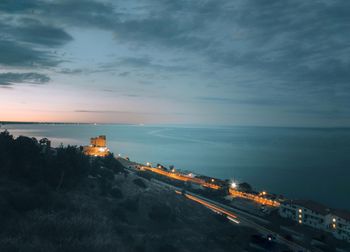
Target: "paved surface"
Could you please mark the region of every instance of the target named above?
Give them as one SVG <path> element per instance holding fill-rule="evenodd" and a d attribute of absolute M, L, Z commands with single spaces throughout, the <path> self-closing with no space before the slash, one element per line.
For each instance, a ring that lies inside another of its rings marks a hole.
<path fill-rule="evenodd" d="M 175 193 L 180 194 L 187 198 L 205 206 L 206 207 L 218 213 L 225 215 L 230 220 L 236 224 L 249 226 L 253 228 L 259 232 L 263 235 L 270 235 L 275 236 L 276 242 L 287 245 L 291 251 L 296 252 L 309 252 L 309 250 L 296 243 L 290 241 L 286 239 L 282 236 L 275 232 L 266 228 L 255 222 L 256 220 L 267 222 L 267 221 L 259 217 L 234 208 L 228 206 L 193 193 L 189 192 L 182 193 L 182 188 L 177 187 L 155 179 L 152 179 L 153 182 L 172 189 Z M 124 161 L 121 163 L 130 171 L 134 173 L 136 171 L 128 166 L 129 161 L 119 158 L 120 161 Z M 129 163 L 136 164 L 131 162 Z"/>

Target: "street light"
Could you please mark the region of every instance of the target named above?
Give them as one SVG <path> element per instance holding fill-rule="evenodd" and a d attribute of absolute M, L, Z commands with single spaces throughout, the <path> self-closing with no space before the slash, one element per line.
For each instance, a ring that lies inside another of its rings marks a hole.
<path fill-rule="evenodd" d="M 236 189 L 237 188 L 237 184 L 234 182 L 231 183 L 231 188 Z"/>

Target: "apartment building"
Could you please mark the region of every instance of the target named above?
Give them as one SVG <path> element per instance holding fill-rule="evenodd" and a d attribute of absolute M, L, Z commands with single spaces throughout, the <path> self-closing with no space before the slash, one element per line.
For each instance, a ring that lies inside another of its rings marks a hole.
<path fill-rule="evenodd" d="M 278 211 L 279 211 L 280 216 L 291 219 L 300 224 L 301 225 L 306 225 L 311 227 L 317 229 L 332 233 L 336 238 L 350 242 L 350 213 L 346 211 L 334 209 L 331 209 L 319 203 L 313 201 L 307 200 L 289 200 L 281 203 Z"/>

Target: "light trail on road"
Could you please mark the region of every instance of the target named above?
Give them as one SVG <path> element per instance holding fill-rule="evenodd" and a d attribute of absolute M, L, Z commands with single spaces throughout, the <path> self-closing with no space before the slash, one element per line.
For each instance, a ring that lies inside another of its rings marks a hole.
<path fill-rule="evenodd" d="M 184 196 L 189 199 L 196 202 L 201 204 L 214 211 L 225 215 L 230 220 L 237 224 L 241 223 L 237 220 L 237 216 L 226 210 L 220 207 L 214 205 L 199 198 L 185 193 Z M 178 194 L 182 194 L 180 191 L 175 190 L 176 193 Z"/>
<path fill-rule="evenodd" d="M 218 185 L 211 183 L 209 183 L 205 181 L 202 179 L 189 177 L 182 174 L 165 171 L 158 168 L 154 168 L 146 166 L 141 166 L 141 170 L 146 170 L 165 176 L 173 179 L 182 181 L 187 182 L 192 182 L 203 186 L 209 188 L 216 190 L 220 189 L 221 187 Z"/>
<path fill-rule="evenodd" d="M 276 241 L 284 244 L 288 246 L 291 251 L 296 252 L 309 252 L 311 251 L 298 244 L 294 242 L 288 240 L 283 237 L 277 233 L 262 226 L 251 220 L 251 216 L 247 216 L 249 214 L 244 213 L 240 210 L 236 209 L 232 209 L 232 208 L 228 206 L 224 206 L 220 203 L 197 195 L 193 195 L 193 193 L 181 193 L 182 188 L 177 187 L 173 185 L 166 183 L 156 179 L 152 182 L 166 186 L 174 190 L 177 194 L 181 195 L 206 207 L 215 212 L 218 212 L 225 215 L 231 221 L 235 223 L 252 227 L 258 231 L 262 234 L 269 235 L 273 235 L 276 237 Z M 229 211 L 239 211 L 239 217 Z M 128 168 L 128 165 L 126 165 L 125 168 L 134 172 L 137 169 Z M 180 178 L 183 179 L 188 180 L 188 177 L 184 178 Z M 242 217 L 241 215 L 245 215 L 246 217 Z M 141 167 L 145 167 L 139 164 Z M 160 174 L 161 172 L 157 172 Z M 227 210 L 223 208 L 229 209 Z"/>
<path fill-rule="evenodd" d="M 280 242 L 285 244 L 294 251 L 301 252 L 307 252 L 308 250 L 297 244 L 293 242 L 287 240 L 278 234 L 248 219 L 241 216 L 239 217 L 241 220 L 243 225 L 248 225 L 254 228 L 264 234 L 269 235 L 274 235 Z M 201 204 L 210 209 L 216 212 L 223 214 L 231 221 L 237 224 L 238 224 L 242 223 L 239 221 L 237 216 L 229 211 L 224 209 L 220 207 L 193 195 L 191 195 L 187 193 L 183 193 L 179 190 L 175 190 L 176 194 L 182 195 L 191 200 Z"/>

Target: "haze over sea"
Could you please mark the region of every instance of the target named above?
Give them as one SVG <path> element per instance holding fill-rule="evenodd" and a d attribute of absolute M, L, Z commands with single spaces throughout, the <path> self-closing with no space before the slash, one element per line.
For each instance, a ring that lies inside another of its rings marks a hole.
<path fill-rule="evenodd" d="M 166 165 L 173 165 L 177 168 L 220 178 L 234 179 L 240 182 L 249 182 L 256 190 L 265 190 L 292 198 L 312 199 L 336 208 L 350 208 L 350 128 L 288 128 L 266 127 L 197 127 L 150 125 L 143 126 L 135 125 L 99 125 L 83 124 L 79 125 L 61 124 L 11 124 L 2 126 L 2 130 L 6 128 L 15 136 L 23 135 L 40 138 L 46 137 L 52 140 L 53 146 L 57 146 L 61 143 L 73 145 L 88 145 L 90 137 L 106 134 L 108 147 L 116 155 L 128 156 L 131 160 L 139 162 L 151 162 L 155 165 L 159 163 Z"/>

